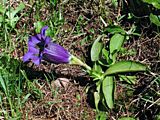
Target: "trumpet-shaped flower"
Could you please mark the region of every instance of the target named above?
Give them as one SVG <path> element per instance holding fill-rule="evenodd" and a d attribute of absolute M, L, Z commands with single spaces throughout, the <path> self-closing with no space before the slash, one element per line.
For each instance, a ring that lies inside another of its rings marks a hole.
<path fill-rule="evenodd" d="M 23 57 L 23 61 L 26 62 L 30 60 L 37 65 L 39 65 L 40 64 L 42 59 L 43 59 L 52 63 L 57 63 L 55 64 L 64 63 L 69 63 L 70 59 L 70 54 L 66 49 L 59 45 L 52 42 L 51 43 L 51 38 L 47 36 L 45 36 L 45 33 L 48 28 L 48 26 L 44 26 L 41 30 L 42 31 L 38 34 L 34 36 L 32 36 L 29 38 L 28 45 L 28 51 Z"/>
<path fill-rule="evenodd" d="M 84 63 L 79 59 L 75 56 L 71 55 L 66 49 L 59 45 L 55 43 L 51 42 L 51 38 L 45 35 L 45 33 L 48 28 L 48 26 L 44 26 L 39 34 L 29 37 L 28 46 L 28 51 L 23 57 L 23 61 L 26 62 L 31 60 L 34 64 L 39 65 L 41 62 L 41 60 L 45 60 L 49 62 L 58 64 L 62 63 L 66 63 L 75 64 L 82 66 L 88 70 L 92 70 L 91 69 L 88 65 Z"/>

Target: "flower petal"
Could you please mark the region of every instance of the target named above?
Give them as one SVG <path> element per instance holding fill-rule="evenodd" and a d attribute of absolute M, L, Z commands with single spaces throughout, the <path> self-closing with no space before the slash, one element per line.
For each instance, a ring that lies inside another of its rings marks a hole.
<path fill-rule="evenodd" d="M 39 33 L 43 36 L 45 36 L 45 33 L 48 28 L 48 26 L 44 26 L 41 30 L 41 33 Z"/>
<path fill-rule="evenodd" d="M 58 54 L 62 56 L 66 57 L 70 56 L 69 52 L 63 47 L 61 45 L 54 43 L 51 42 L 47 44 L 49 45 L 46 47 L 49 53 L 50 52 L 56 54 Z"/>
<path fill-rule="evenodd" d="M 38 36 L 31 36 L 29 39 L 28 44 L 29 48 L 31 46 L 35 47 L 37 43 L 38 44 L 40 42 L 42 42 L 36 37 Z"/>
<path fill-rule="evenodd" d="M 33 53 L 31 52 L 27 52 L 23 57 L 23 62 L 26 62 L 30 60 L 28 59 L 32 59 L 33 55 Z"/>
<path fill-rule="evenodd" d="M 46 48 L 44 49 L 43 54 L 43 59 L 44 59 L 50 62 L 55 63 L 69 63 L 70 57 L 70 55 L 68 51 L 61 46 L 57 44 L 50 42 Z"/>
<path fill-rule="evenodd" d="M 28 51 L 32 53 L 33 54 L 39 54 L 39 50 L 36 48 L 31 46 L 31 48 L 30 46 Z"/>
<path fill-rule="evenodd" d="M 38 56 L 34 56 L 33 58 L 32 56 L 32 62 L 37 65 L 39 65 L 41 61 L 41 60 Z"/>
<path fill-rule="evenodd" d="M 65 63 L 69 63 L 69 58 L 68 58 L 61 56 L 50 54 L 46 53 L 44 54 L 43 55 L 43 59 L 49 62 L 57 64 Z"/>
<path fill-rule="evenodd" d="M 40 42 L 42 38 L 42 35 L 40 34 L 36 34 L 35 36 Z"/>
<path fill-rule="evenodd" d="M 51 42 L 51 38 L 50 37 L 46 37 L 45 40 L 45 44 L 47 44 Z"/>

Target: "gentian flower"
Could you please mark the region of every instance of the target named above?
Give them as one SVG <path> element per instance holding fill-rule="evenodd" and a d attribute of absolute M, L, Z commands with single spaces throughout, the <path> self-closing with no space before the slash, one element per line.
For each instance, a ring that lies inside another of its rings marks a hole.
<path fill-rule="evenodd" d="M 48 28 L 48 26 L 44 26 L 39 34 L 29 37 L 28 46 L 28 51 L 23 57 L 23 61 L 26 62 L 31 60 L 34 64 L 39 65 L 41 62 L 41 60 L 45 60 L 51 63 L 59 64 L 61 63 L 65 63 L 76 64 L 84 67 L 88 70 L 92 70 L 91 69 L 88 65 L 84 63 L 79 59 L 75 56 L 70 54 L 66 49 L 59 45 L 55 43 L 51 42 L 51 38 L 45 35 L 45 33 Z"/>
<path fill-rule="evenodd" d="M 28 45 L 28 51 L 23 57 L 23 61 L 26 62 L 30 60 L 37 65 L 39 65 L 40 64 L 42 59 L 43 59 L 52 63 L 57 63 L 55 64 L 64 63 L 69 63 L 70 59 L 70 54 L 66 49 L 59 45 L 55 43 L 51 42 L 51 38 L 47 36 L 45 36 L 45 33 L 48 28 L 48 26 L 44 26 L 41 30 L 40 34 L 34 35 L 36 36 L 32 36 L 29 38 Z"/>

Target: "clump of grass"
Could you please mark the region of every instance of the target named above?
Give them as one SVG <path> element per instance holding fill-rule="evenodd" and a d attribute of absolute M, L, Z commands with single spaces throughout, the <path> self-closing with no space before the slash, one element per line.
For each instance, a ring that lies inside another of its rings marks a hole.
<path fill-rule="evenodd" d="M 1 48 L 0 51 L 1 51 L 0 58 L 0 89 L 1 87 L 0 94 L 0 111 L 1 109 L 0 115 L 2 119 L 21 119 L 24 114 L 22 112 L 25 105 L 25 103 L 30 97 L 35 95 L 36 99 L 41 99 L 43 98 L 43 94 L 40 88 L 35 87 L 36 81 L 32 82 L 28 80 L 24 70 L 23 71 L 23 66 L 20 57 L 21 57 L 23 53 L 21 49 L 22 49 L 22 43 L 24 40 L 28 40 L 28 32 L 31 33 L 30 28 L 28 29 L 27 23 L 23 24 L 23 25 L 18 23 L 23 22 L 23 17 L 27 17 L 26 18 L 30 16 L 29 12 L 23 11 L 22 11 L 26 6 L 22 3 L 16 5 L 18 6 L 13 8 L 13 4 L 9 2 L 9 3 L 2 2 L 1 4 L 0 2 L 0 27 L 1 25 L 0 31 L 2 31 L 0 35 L 1 42 L 0 43 Z M 40 9 L 42 9 L 43 5 L 38 2 L 39 3 L 35 3 L 38 8 L 39 13 L 41 12 Z M 45 22 L 47 23 L 52 23 L 56 18 L 57 17 L 52 18 Z M 36 19 L 40 19 L 40 14 L 36 14 Z M 15 25 L 21 25 L 22 28 L 20 28 Z M 57 29 L 55 26 L 54 31 L 54 33 Z M 26 111 L 26 117 L 28 113 Z M 31 11 L 31 7 L 29 11 Z"/>

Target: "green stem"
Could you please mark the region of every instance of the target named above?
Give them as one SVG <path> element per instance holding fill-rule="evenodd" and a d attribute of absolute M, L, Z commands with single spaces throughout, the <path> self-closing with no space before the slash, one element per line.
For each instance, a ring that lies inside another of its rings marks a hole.
<path fill-rule="evenodd" d="M 91 67 L 87 65 L 87 64 L 83 62 L 75 56 L 73 55 L 71 55 L 71 57 L 70 64 L 74 64 L 82 66 L 88 70 L 91 70 Z"/>

